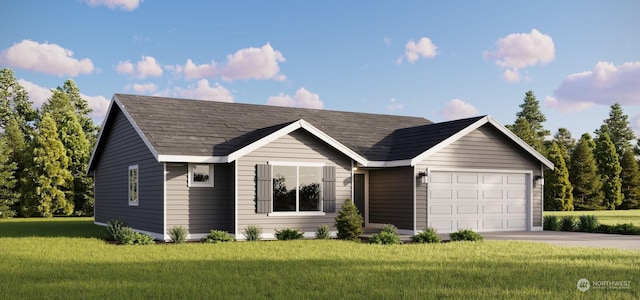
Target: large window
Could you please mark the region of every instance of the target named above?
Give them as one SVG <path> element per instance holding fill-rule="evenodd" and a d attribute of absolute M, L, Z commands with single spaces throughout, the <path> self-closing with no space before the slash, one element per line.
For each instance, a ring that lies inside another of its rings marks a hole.
<path fill-rule="evenodd" d="M 274 165 L 272 170 L 273 190 L 273 212 L 292 212 L 321 211 L 322 172 L 322 167 L 316 166 L 312 166 Z"/>
<path fill-rule="evenodd" d="M 213 187 L 214 185 L 213 169 L 213 164 L 189 164 L 189 187 Z"/>
<path fill-rule="evenodd" d="M 139 202 L 139 182 L 138 169 L 138 165 L 129 166 L 128 175 L 128 202 L 130 206 L 138 206 Z"/>

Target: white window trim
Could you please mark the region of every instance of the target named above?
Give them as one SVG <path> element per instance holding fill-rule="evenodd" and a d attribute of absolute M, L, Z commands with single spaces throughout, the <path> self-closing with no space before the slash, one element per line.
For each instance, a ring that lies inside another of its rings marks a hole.
<path fill-rule="evenodd" d="M 279 161 L 268 161 L 268 163 L 271 167 L 271 182 L 273 182 L 273 166 L 292 166 L 297 167 L 296 172 L 296 187 L 297 191 L 296 196 L 296 211 L 273 211 L 274 209 L 275 202 L 273 198 L 273 188 L 272 186 L 271 201 L 271 212 L 266 215 L 269 216 L 275 216 L 279 217 L 294 216 L 323 216 L 327 213 L 324 212 L 323 202 L 322 187 L 320 192 L 319 211 L 299 211 L 299 205 L 300 201 L 299 196 L 299 167 L 316 167 L 321 168 L 325 166 L 325 163 L 317 162 L 301 162 Z"/>
<path fill-rule="evenodd" d="M 138 206 L 139 204 L 139 191 L 140 187 L 139 184 L 140 180 L 139 167 L 138 165 L 131 165 L 133 166 L 129 166 L 128 171 L 127 186 L 128 184 L 128 205 L 131 206 Z M 131 171 L 135 169 L 136 177 L 136 193 L 135 197 L 136 201 L 131 201 L 132 197 L 131 192 Z"/>
<path fill-rule="evenodd" d="M 214 187 L 214 166 L 213 164 L 201 163 L 189 163 L 188 166 L 188 187 Z M 194 182 L 193 179 L 192 169 L 193 165 L 207 165 L 209 168 L 209 178 L 210 178 L 209 182 L 205 183 L 199 182 Z"/>

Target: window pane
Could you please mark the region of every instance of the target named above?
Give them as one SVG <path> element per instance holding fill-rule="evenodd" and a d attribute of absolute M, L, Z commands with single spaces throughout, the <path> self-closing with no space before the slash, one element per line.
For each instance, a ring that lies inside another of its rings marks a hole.
<path fill-rule="evenodd" d="M 301 167 L 299 169 L 299 199 L 300 203 L 299 208 L 300 211 L 320 211 L 321 187 L 322 178 L 321 171 L 322 169 L 318 167 Z"/>
<path fill-rule="evenodd" d="M 192 182 L 206 183 L 209 182 L 210 178 L 210 166 L 205 164 L 199 164 L 195 165 L 192 165 Z"/>
<path fill-rule="evenodd" d="M 297 168 L 294 166 L 273 166 L 273 211 L 296 211 L 296 190 L 297 178 L 296 174 Z"/>

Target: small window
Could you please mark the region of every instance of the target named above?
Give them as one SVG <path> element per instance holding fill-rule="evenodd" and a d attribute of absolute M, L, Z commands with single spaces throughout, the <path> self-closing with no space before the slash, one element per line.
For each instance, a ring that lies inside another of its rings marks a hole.
<path fill-rule="evenodd" d="M 212 164 L 189 164 L 189 187 L 213 187 L 214 183 L 213 170 L 214 168 Z"/>
<path fill-rule="evenodd" d="M 129 166 L 128 177 L 128 204 L 131 206 L 138 206 L 139 202 L 139 184 L 138 165 Z"/>
<path fill-rule="evenodd" d="M 322 167 L 289 165 L 274 165 L 272 170 L 273 174 L 273 197 L 273 212 L 313 212 L 322 211 L 321 203 L 322 179 Z"/>

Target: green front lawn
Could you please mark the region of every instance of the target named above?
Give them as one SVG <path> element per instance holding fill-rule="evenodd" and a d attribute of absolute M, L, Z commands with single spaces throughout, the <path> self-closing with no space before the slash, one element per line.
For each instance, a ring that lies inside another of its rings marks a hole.
<path fill-rule="evenodd" d="M 541 243 L 499 241 L 471 242 L 453 242 L 441 244 L 415 244 L 388 246 L 329 240 L 234 242 L 219 244 L 190 243 L 181 245 L 119 246 L 106 243 L 99 239 L 105 230 L 92 224 L 90 219 L 61 218 L 52 220 L 30 219 L 0 220 L 0 290 L 6 299 L 119 299 L 130 298 L 159 299 L 354 299 L 501 298 L 538 299 L 587 297 L 640 299 L 640 251 L 560 247 Z M 592 280 L 631 281 L 631 288 L 623 290 L 590 290 L 584 294 L 576 289 L 576 282 L 583 277 Z"/>
<path fill-rule="evenodd" d="M 573 211 L 569 212 L 553 211 L 545 211 L 543 215 L 555 215 L 560 217 L 568 215 L 572 215 L 576 217 L 576 218 L 582 215 L 593 215 L 597 216 L 599 222 L 602 224 L 614 225 L 619 224 L 633 223 L 635 225 L 640 225 L 640 210 L 602 210 L 600 211 Z"/>

